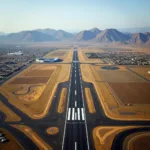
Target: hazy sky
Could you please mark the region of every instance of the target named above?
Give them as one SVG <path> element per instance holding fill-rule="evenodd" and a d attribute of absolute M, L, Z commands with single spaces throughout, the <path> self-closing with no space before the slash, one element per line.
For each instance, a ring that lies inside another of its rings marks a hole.
<path fill-rule="evenodd" d="M 14 32 L 22 30 L 34 29 L 39 28 L 46 28 L 63 29 L 69 31 L 79 31 L 83 29 L 89 29 L 95 27 L 102 29 L 109 28 L 116 28 L 137 27 L 150 26 L 150 0 L 0 0 L 0 31 L 9 32 Z"/>

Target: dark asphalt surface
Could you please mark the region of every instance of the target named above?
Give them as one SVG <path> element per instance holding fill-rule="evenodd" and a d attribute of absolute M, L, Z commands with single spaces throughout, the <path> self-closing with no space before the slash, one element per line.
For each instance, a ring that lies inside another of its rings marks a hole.
<path fill-rule="evenodd" d="M 99 100 L 96 92 L 92 83 L 88 83 L 81 81 L 80 63 L 78 61 L 78 55 L 77 51 L 74 51 L 72 66 L 72 70 L 69 82 L 61 83 L 59 84 L 52 102 L 52 104 L 47 115 L 43 118 L 38 120 L 33 120 L 20 110 L 15 107 L 9 103 L 7 99 L 2 95 L 0 95 L 0 100 L 13 111 L 23 119 L 19 122 L 4 122 L 5 117 L 4 113 L 0 113 L 0 127 L 7 129 L 22 145 L 25 149 L 30 150 L 38 149 L 37 147 L 26 135 L 10 126 L 10 124 L 23 124 L 29 126 L 35 132 L 47 143 L 52 146 L 54 150 L 61 150 L 63 147 L 63 150 L 94 150 L 94 146 L 93 142 L 92 133 L 93 128 L 100 126 L 126 126 L 131 125 L 129 126 L 135 125 L 150 126 L 150 121 L 120 121 L 107 118 L 104 113 L 103 109 Z M 68 97 L 65 109 L 65 112 L 61 114 L 57 113 L 57 109 L 59 101 L 61 89 L 65 87 L 68 89 Z M 85 100 L 85 93 L 82 91 L 87 87 L 91 89 L 94 104 L 96 109 L 96 113 L 92 114 L 88 113 L 88 108 Z M 127 135 L 132 133 L 128 131 L 126 132 L 122 132 L 115 138 L 113 143 L 112 150 L 121 148 L 121 139 L 123 140 Z M 60 131 L 57 135 L 51 136 L 46 133 L 46 129 L 53 126 L 58 127 Z M 145 130 L 150 131 L 150 128 L 142 128 Z M 117 145 L 118 141 L 120 142 L 119 146 Z M 84 112 L 85 109 L 85 114 Z"/>
<path fill-rule="evenodd" d="M 86 131 L 86 126 L 85 117 L 83 100 L 82 94 L 80 73 L 80 67 L 78 62 L 78 58 L 77 51 L 75 51 L 73 57 L 71 81 L 70 94 L 69 103 L 67 111 L 67 115 L 66 119 L 67 119 L 65 131 L 64 144 L 63 149 L 66 150 L 87 150 L 88 148 L 88 141 Z"/>

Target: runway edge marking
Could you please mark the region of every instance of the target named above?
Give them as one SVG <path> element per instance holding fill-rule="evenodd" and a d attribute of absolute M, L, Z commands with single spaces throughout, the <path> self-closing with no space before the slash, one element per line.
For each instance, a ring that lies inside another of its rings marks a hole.
<path fill-rule="evenodd" d="M 68 95 L 67 107 L 66 112 L 65 123 L 63 137 L 62 146 L 62 150 L 64 149 L 64 142 L 66 131 L 67 117 L 68 113 L 67 115 L 69 105 L 70 97 L 70 90 L 69 90 Z M 70 73 L 71 75 L 70 76 L 70 80 L 69 89 L 72 88 L 71 87 L 72 77 L 72 73 Z M 72 72 L 72 64 L 71 67 L 71 71 L 69 72 Z"/>
<path fill-rule="evenodd" d="M 88 136 L 87 123 L 86 118 L 85 107 L 85 103 L 83 94 L 83 90 L 82 83 L 80 84 L 81 86 L 81 90 L 83 103 L 84 110 L 85 118 L 85 124 L 86 130 L 87 142 L 88 150 L 90 150 L 89 147 L 89 140 Z M 80 80 L 81 82 L 81 77 Z M 79 66 L 80 68 L 80 65 Z M 81 74 L 81 71 L 80 72 Z"/>

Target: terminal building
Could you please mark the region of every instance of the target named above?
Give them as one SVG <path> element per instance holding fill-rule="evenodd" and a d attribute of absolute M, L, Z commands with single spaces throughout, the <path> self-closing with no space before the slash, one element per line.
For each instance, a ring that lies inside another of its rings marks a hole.
<path fill-rule="evenodd" d="M 57 58 L 38 58 L 37 57 L 36 62 L 41 63 L 47 63 L 52 62 L 50 63 L 55 62 L 59 62 L 61 60 Z"/>

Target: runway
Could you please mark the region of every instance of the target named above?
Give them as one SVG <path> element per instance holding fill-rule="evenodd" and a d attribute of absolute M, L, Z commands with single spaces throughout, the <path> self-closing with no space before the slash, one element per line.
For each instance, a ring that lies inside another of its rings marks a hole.
<path fill-rule="evenodd" d="M 79 65 L 77 51 L 74 51 L 72 67 L 70 82 L 70 86 L 69 90 L 70 96 L 69 94 L 69 99 L 67 107 L 66 119 L 64 133 L 64 140 L 62 145 L 62 149 L 65 150 L 87 150 L 89 149 L 89 145 L 87 128 L 85 111 L 83 95 L 83 90 L 81 82 L 81 76 L 80 67 Z"/>

